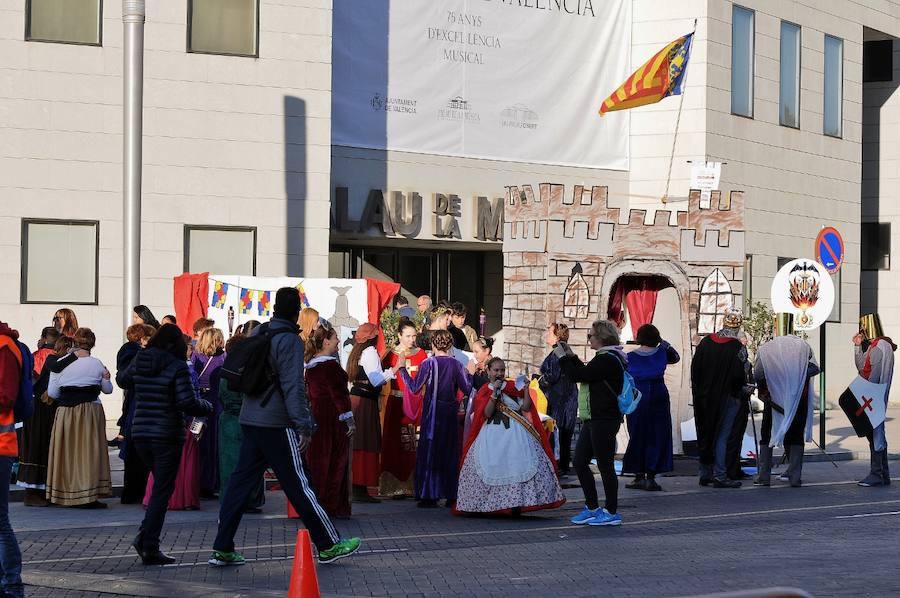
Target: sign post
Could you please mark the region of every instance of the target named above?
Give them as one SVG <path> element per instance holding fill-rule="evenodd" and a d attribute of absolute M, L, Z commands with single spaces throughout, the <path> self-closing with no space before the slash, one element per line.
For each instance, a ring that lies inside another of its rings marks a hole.
<path fill-rule="evenodd" d="M 778 271 L 772 284 L 771 295 L 772 306 L 775 312 L 794 313 L 795 331 L 810 331 L 820 328 L 820 372 L 819 377 L 820 389 L 820 449 L 825 452 L 825 346 L 825 324 L 833 309 L 835 294 L 834 285 L 828 269 L 817 261 L 806 259 L 797 259 L 787 263 Z M 840 255 L 834 261 L 836 267 L 840 268 Z M 819 244 L 817 240 L 817 256 Z M 842 246 L 838 253 L 842 253 Z"/>
<path fill-rule="evenodd" d="M 842 236 L 838 230 L 833 227 L 823 227 L 816 239 L 814 247 L 816 259 L 832 275 L 840 270 L 845 254 L 845 248 Z M 826 439 L 826 402 L 825 398 L 826 392 L 826 322 L 822 323 L 820 334 L 820 350 L 821 370 L 819 378 L 820 394 L 820 426 L 819 435 L 820 447 L 824 450 Z"/>

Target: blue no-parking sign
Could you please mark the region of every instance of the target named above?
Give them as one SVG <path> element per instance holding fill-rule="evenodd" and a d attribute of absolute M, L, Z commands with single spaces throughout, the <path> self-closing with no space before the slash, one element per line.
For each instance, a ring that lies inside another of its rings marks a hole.
<path fill-rule="evenodd" d="M 815 256 L 817 261 L 822 264 L 829 273 L 833 274 L 840 270 L 844 257 L 844 242 L 838 230 L 832 227 L 826 227 L 821 230 L 816 239 L 815 244 Z"/>

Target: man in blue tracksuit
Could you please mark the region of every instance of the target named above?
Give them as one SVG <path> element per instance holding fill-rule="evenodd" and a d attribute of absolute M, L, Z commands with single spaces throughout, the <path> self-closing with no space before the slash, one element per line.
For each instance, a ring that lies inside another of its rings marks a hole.
<path fill-rule="evenodd" d="M 253 335 L 272 332 L 269 362 L 276 376 L 272 386 L 259 396 L 248 396 L 243 402 L 239 420 L 242 428 L 243 437 L 237 465 L 229 480 L 220 509 L 218 530 L 209 564 L 219 566 L 244 564 L 244 557 L 235 551 L 234 538 L 249 496 L 256 487 L 267 465 L 273 469 L 287 497 L 308 530 L 317 549 L 319 563 L 328 563 L 349 556 L 359 548 L 359 538 L 343 540 L 317 499 L 303 457 L 315 428 L 309 408 L 303 375 L 303 346 L 298 334 L 297 322 L 301 306 L 298 290 L 290 286 L 277 290 L 272 321 L 255 329 Z"/>

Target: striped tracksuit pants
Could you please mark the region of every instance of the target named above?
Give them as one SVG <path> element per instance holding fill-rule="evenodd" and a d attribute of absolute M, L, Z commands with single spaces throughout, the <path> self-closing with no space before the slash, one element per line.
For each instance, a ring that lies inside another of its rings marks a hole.
<path fill-rule="evenodd" d="M 270 428 L 242 425 L 242 442 L 236 467 L 229 480 L 220 508 L 218 531 L 213 550 L 230 552 L 234 550 L 234 537 L 239 526 L 249 496 L 257 487 L 267 465 L 273 469 L 286 496 L 302 520 L 318 550 L 326 550 L 339 541 L 340 537 L 330 518 L 319 503 L 311 483 L 295 431 L 289 428 Z"/>

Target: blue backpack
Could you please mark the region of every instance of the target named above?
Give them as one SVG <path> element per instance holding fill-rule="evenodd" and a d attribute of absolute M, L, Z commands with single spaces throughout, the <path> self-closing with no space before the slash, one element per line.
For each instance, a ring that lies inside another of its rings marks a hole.
<path fill-rule="evenodd" d="M 637 388 L 633 377 L 627 370 L 626 363 L 624 363 L 619 355 L 614 352 L 611 352 L 623 368 L 623 382 L 622 391 L 617 395 L 619 410 L 624 416 L 633 413 L 637 407 L 642 397 L 642 393 Z M 609 384 L 604 382 L 611 393 L 615 394 Z"/>
<path fill-rule="evenodd" d="M 34 412 L 33 379 L 34 360 L 30 349 L 20 341 L 16 340 L 15 342 L 22 356 L 22 372 L 19 391 L 14 406 L 14 422 L 22 422 L 32 416 Z"/>

